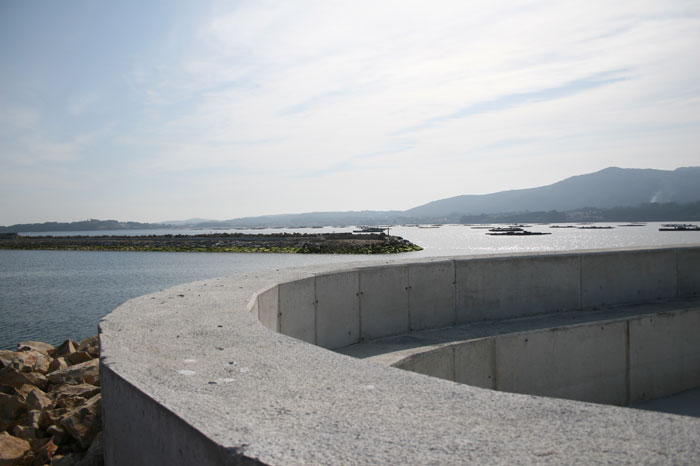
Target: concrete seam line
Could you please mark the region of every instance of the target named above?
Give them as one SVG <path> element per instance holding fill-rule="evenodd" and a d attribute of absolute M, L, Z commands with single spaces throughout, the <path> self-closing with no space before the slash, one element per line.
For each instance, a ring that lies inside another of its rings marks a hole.
<path fill-rule="evenodd" d="M 497 338 L 491 338 L 490 350 L 491 360 L 490 362 L 493 379 L 493 389 L 497 391 L 499 390 L 498 370 L 497 363 Z"/>
<path fill-rule="evenodd" d="M 313 276 L 313 291 L 314 289 L 313 295 L 314 303 L 313 301 L 314 311 L 314 345 L 318 345 L 318 307 L 317 284 L 317 276 Z"/>
<path fill-rule="evenodd" d="M 410 305 L 410 285 L 408 276 L 409 264 L 403 267 L 405 270 L 403 274 L 405 297 L 405 306 L 407 323 L 406 327 L 408 332 L 412 331 L 411 330 Z"/>
<path fill-rule="evenodd" d="M 458 317 L 457 300 L 457 262 L 454 258 L 451 262 L 452 262 L 453 270 L 453 281 L 452 285 L 453 291 L 453 325 L 457 324 Z"/>
<path fill-rule="evenodd" d="M 631 319 L 627 319 L 625 322 L 625 383 L 626 394 L 625 395 L 626 405 L 628 405 L 632 402 L 631 397 L 631 383 L 630 376 L 631 378 L 630 357 L 630 323 Z"/>
<path fill-rule="evenodd" d="M 277 316 L 276 323 L 276 331 L 281 334 L 281 323 L 282 319 L 280 303 L 281 302 L 280 297 L 280 286 L 279 282 L 276 286 L 277 290 L 277 301 L 276 318 Z"/>
<path fill-rule="evenodd" d="M 365 341 L 365 334 L 363 326 L 363 309 L 362 302 L 363 304 L 362 295 L 362 273 L 359 271 L 357 271 L 357 288 L 356 295 L 358 307 L 359 336 L 359 342 Z"/>

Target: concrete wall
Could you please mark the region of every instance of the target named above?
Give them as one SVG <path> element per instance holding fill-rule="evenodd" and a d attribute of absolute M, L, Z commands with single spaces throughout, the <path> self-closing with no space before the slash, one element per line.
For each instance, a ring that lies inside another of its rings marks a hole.
<path fill-rule="evenodd" d="M 245 274 L 178 286 L 126 302 L 100 322 L 103 424 L 106 466 L 269 464 L 517 464 L 568 463 L 573 458 L 585 464 L 694 464 L 700 456 L 700 424 L 696 419 L 544 397 L 533 397 L 474 388 L 358 360 L 307 343 L 335 349 L 369 338 L 472 321 L 551 312 L 577 306 L 588 305 L 696 295 L 700 292 L 700 247 L 663 250 L 597 253 L 589 262 L 583 253 L 497 258 L 425 260 L 353 268 L 343 265 L 286 270 L 256 274 Z M 597 385 L 615 391 L 620 384 L 620 348 L 626 348 L 627 391 L 632 399 L 658 396 L 673 387 L 699 384 L 698 312 L 672 312 L 623 321 L 574 326 L 525 334 L 490 337 L 444 346 L 410 360 L 413 369 L 469 384 L 498 389 L 517 384 L 559 396 L 574 396 Z M 644 254 L 655 256 L 673 279 L 656 272 Z M 597 268 L 615 283 L 583 279 Z M 651 293 L 633 283 L 637 280 L 655 288 Z M 553 387 L 543 386 L 542 379 L 552 379 Z"/>
<path fill-rule="evenodd" d="M 103 435 L 106 439 L 104 451 L 104 464 L 109 465 L 214 465 L 223 466 L 263 464 L 232 449 L 223 447 L 216 442 L 176 416 L 173 412 L 154 400 L 119 376 L 113 371 L 103 366 L 100 373 L 101 377 L 102 405 L 115 408 L 105 410 L 103 417 Z"/>
<path fill-rule="evenodd" d="M 700 386 L 700 309 L 659 313 L 620 320 L 598 322 L 484 338 L 443 346 L 414 354 L 394 364 L 395 367 L 448 380 L 496 390 L 624 406 L 629 404 L 667 396 Z"/>
<path fill-rule="evenodd" d="M 617 322 L 558 328 L 524 334 L 498 336 L 495 343 L 496 357 L 496 390 L 540 395 L 618 405 L 626 405 L 626 322 Z"/>
<path fill-rule="evenodd" d="M 354 268 L 339 272 L 323 273 L 290 283 L 283 283 L 260 292 L 251 309 L 267 328 L 332 350 L 363 341 L 416 331 L 486 320 L 497 320 L 612 305 L 642 303 L 650 300 L 697 296 L 700 292 L 700 248 L 665 249 L 549 254 L 522 256 L 461 258 Z"/>
<path fill-rule="evenodd" d="M 451 346 L 454 352 L 454 381 L 460 383 L 490 389 L 496 389 L 496 363 L 495 338 L 480 338 Z M 403 366 L 404 369 L 412 370 L 410 367 Z"/>
<path fill-rule="evenodd" d="M 611 252 L 581 255 L 581 265 L 582 307 L 641 302 L 679 296 L 677 284 L 678 280 L 677 254 L 675 250 L 655 250 L 653 251 L 633 251 Z"/>
<path fill-rule="evenodd" d="M 257 316 L 262 325 L 271 330 L 278 332 L 280 331 L 279 322 L 279 286 L 277 285 L 260 292 L 257 297 L 256 302 L 257 305 L 252 308 L 251 311 L 257 311 Z"/>
<path fill-rule="evenodd" d="M 466 323 L 478 320 L 493 320 L 570 310 L 580 307 L 580 257 L 571 255 L 542 256 L 474 259 L 456 261 L 457 323 Z"/>
<path fill-rule="evenodd" d="M 317 345 L 326 348 L 338 348 L 359 342 L 361 334 L 360 329 L 359 272 L 349 272 L 321 275 L 315 278 L 317 325 Z"/>
<path fill-rule="evenodd" d="M 680 249 L 676 251 L 678 288 L 678 294 L 682 297 L 690 297 L 700 295 L 700 265 L 700 248 L 691 249 L 687 248 L 685 249 Z"/>
<path fill-rule="evenodd" d="M 700 288 L 700 248 L 685 248 L 457 259 L 368 267 L 314 276 L 282 284 L 261 292 L 253 309 L 266 327 L 306 342 L 333 349 L 367 340 L 472 322 L 533 316 L 548 313 L 698 295 Z M 700 386 L 700 327 L 697 314 L 668 314 L 650 318 L 567 327 L 465 342 L 411 356 L 395 365 L 404 369 L 485 388 L 618 405 L 652 399 Z"/>
<path fill-rule="evenodd" d="M 638 402 L 665 396 L 700 386 L 700 311 L 664 313 L 629 320 L 629 373 L 631 402 Z"/>
<path fill-rule="evenodd" d="M 409 326 L 411 331 L 451 326 L 456 324 L 457 320 L 455 297 L 456 288 L 455 283 L 455 261 L 437 261 L 423 264 L 412 264 L 408 266 L 408 284 Z"/>
<path fill-rule="evenodd" d="M 290 336 L 309 343 L 316 344 L 316 304 L 315 281 L 313 278 L 308 278 L 280 284 L 278 287 L 278 306 L 279 328 L 280 333 Z"/>

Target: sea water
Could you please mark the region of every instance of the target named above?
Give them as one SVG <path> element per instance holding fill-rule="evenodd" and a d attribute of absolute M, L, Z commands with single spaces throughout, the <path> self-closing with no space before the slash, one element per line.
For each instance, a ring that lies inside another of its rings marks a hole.
<path fill-rule="evenodd" d="M 382 259 L 378 256 L 269 254 L 87 251 L 0 251 L 0 348 L 11 348 L 21 340 L 39 340 L 57 344 L 69 337 L 76 340 L 96 334 L 99 320 L 126 300 L 182 283 L 244 272 L 271 270 L 288 267 Z M 403 237 L 423 247 L 423 251 L 392 255 L 391 258 L 407 258 L 523 252 L 579 250 L 688 244 L 700 244 L 700 232 L 659 232 L 659 223 L 650 223 L 640 227 L 621 227 L 616 224 L 597 224 L 601 226 L 614 226 L 614 229 L 586 230 L 576 228 L 553 229 L 546 225 L 534 225 L 528 230 L 553 233 L 549 235 L 519 237 L 486 235 L 486 230 L 462 225 L 446 225 L 439 228 L 392 227 L 389 233 Z M 49 234 L 193 234 L 242 231 L 238 230 L 209 230 L 174 231 L 151 230 L 124 232 L 70 232 Z M 243 230 L 247 233 L 265 233 L 298 232 L 314 233 L 351 231 L 352 228 L 325 227 L 321 229 L 285 229 Z"/>

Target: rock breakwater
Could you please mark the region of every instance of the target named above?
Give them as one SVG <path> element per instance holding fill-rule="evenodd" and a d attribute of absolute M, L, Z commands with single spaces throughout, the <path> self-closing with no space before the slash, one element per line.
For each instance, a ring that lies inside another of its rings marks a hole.
<path fill-rule="evenodd" d="M 96 335 L 78 343 L 68 340 L 56 347 L 42 342 L 30 341 L 18 343 L 16 351 L 0 350 L 0 466 L 10 465 L 33 466 L 98 466 L 103 465 L 101 413 L 101 395 L 99 371 L 99 341 Z"/>
<path fill-rule="evenodd" d="M 332 233 L 320 234 L 285 233 L 273 234 L 217 233 L 219 234 L 189 235 L 104 236 L 39 236 L 5 235 L 0 238 L 0 249 L 51 250 L 100 250 L 145 251 L 200 252 L 255 252 L 333 254 L 386 254 L 421 250 L 422 248 L 402 238 L 381 233 L 377 234 Z"/>

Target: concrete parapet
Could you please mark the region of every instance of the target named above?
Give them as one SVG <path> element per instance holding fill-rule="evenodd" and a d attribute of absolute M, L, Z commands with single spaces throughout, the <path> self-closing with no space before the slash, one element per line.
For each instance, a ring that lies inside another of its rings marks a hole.
<path fill-rule="evenodd" d="M 580 307 L 580 289 L 581 285 L 580 266 L 580 257 L 576 255 L 539 256 L 488 258 L 456 261 L 457 322 L 461 324 L 477 320 L 493 320 L 575 309 Z"/>
<path fill-rule="evenodd" d="M 312 344 L 316 344 L 316 304 L 315 279 L 312 277 L 284 283 L 277 285 L 279 302 L 278 306 L 279 328 L 279 332 L 292 337 Z"/>
<path fill-rule="evenodd" d="M 408 276 L 409 322 L 411 331 L 450 326 L 456 324 L 457 319 L 455 297 L 456 290 L 455 283 L 455 261 L 441 261 L 435 262 L 409 264 L 408 269 Z"/>
<path fill-rule="evenodd" d="M 629 320 L 629 353 L 630 403 L 635 403 L 665 396 L 694 388 L 700 387 L 700 310 L 691 311 L 665 312 Z"/>
<path fill-rule="evenodd" d="M 679 296 L 683 297 L 700 296 L 700 268 L 698 265 L 700 262 L 700 249 L 695 249 L 685 248 L 676 250 L 677 257 L 678 291 Z"/>
<path fill-rule="evenodd" d="M 500 390 L 617 405 L 626 405 L 626 322 L 618 322 L 606 324 L 597 323 L 579 326 L 550 329 L 523 334 L 505 335 L 496 338 L 496 389 Z"/>
<path fill-rule="evenodd" d="M 613 315 L 601 314 L 597 319 L 591 314 L 586 323 L 546 327 L 546 322 L 532 323 L 533 329 L 500 334 L 509 326 L 494 324 L 488 332 L 492 336 L 430 344 L 429 337 L 424 346 L 419 345 L 407 350 L 397 350 L 398 360 L 387 362 L 395 367 L 448 380 L 496 390 L 623 406 L 672 395 L 700 386 L 700 338 L 696 337 L 700 330 L 700 301 L 663 304 L 668 308 L 673 304 L 684 309 L 654 311 L 655 306 L 620 308 Z M 374 352 L 372 359 L 376 359 L 381 352 Z"/>
<path fill-rule="evenodd" d="M 359 272 L 334 273 L 316 276 L 315 280 L 317 315 L 317 345 L 326 348 L 338 348 L 359 342 L 361 334 L 360 325 Z"/>
<path fill-rule="evenodd" d="M 460 383 L 488 389 L 496 389 L 496 363 L 495 338 L 479 338 L 454 345 L 454 381 Z"/>
<path fill-rule="evenodd" d="M 256 308 L 258 319 L 267 328 L 276 332 L 280 330 L 279 323 L 280 323 L 279 314 L 279 286 L 275 285 L 259 293 L 259 294 L 256 300 Z"/>
<path fill-rule="evenodd" d="M 676 380 L 673 387 L 697 384 L 700 353 L 697 348 L 698 313 L 675 311 L 669 316 L 616 318 L 600 325 L 598 306 L 693 295 L 697 290 L 700 247 L 546 254 L 334 265 L 238 275 L 184 285 L 126 302 L 100 323 L 103 417 L 106 465 L 329 464 L 388 464 L 695 463 L 700 456 L 700 420 L 562 399 L 493 391 L 516 385 L 554 396 L 575 397 L 595 385 L 602 395 L 598 401 L 619 402 L 619 386 L 633 397 L 664 393 L 668 386 L 655 382 L 659 377 Z M 405 368 L 434 373 L 443 380 L 353 358 L 323 348 L 360 348 L 360 342 L 408 348 L 398 356 Z M 451 331 L 460 344 L 441 341 Z M 588 322 L 573 322 L 585 314 Z M 527 327 L 534 318 L 540 327 Z"/>
<path fill-rule="evenodd" d="M 385 336 L 405 333 L 409 331 L 408 288 L 408 269 L 404 266 L 385 266 L 381 267 L 364 268 L 360 272 L 360 302 L 362 339 L 372 339 Z"/>
<path fill-rule="evenodd" d="M 678 297 L 677 251 L 672 249 L 642 250 L 581 254 L 582 307 L 642 302 L 650 300 Z"/>
<path fill-rule="evenodd" d="M 416 331 L 486 320 L 498 320 L 613 305 L 692 296 L 700 286 L 700 273 L 694 265 L 700 263 L 700 252 L 691 248 L 623 251 L 617 250 L 572 254 L 548 254 L 432 260 L 369 266 L 365 264 L 339 271 L 311 274 L 306 278 L 278 284 L 260 292 L 251 309 L 267 328 L 332 350 L 359 342 Z"/>

